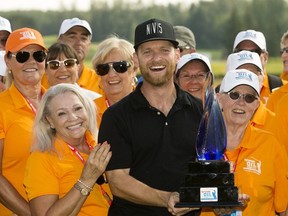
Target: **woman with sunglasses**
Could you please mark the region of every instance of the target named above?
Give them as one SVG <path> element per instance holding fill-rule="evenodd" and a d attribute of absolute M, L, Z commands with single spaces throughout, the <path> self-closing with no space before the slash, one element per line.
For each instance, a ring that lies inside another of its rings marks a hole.
<path fill-rule="evenodd" d="M 79 65 L 79 59 L 77 53 L 70 45 L 58 42 L 49 47 L 47 57 L 45 63 L 45 72 L 49 86 L 53 86 L 62 83 L 68 83 L 77 85 Z M 93 91 L 86 89 L 82 88 L 80 89 L 86 93 L 92 100 L 96 100 L 97 98 L 101 97 L 101 95 Z"/>
<path fill-rule="evenodd" d="M 240 215 L 245 216 L 258 215 L 275 216 L 275 211 L 284 216 L 288 201 L 287 166 L 287 159 L 285 151 L 273 134 L 252 126 L 249 121 L 253 116 L 259 105 L 260 101 L 259 97 L 260 93 L 259 82 L 257 75 L 245 69 L 238 69 L 236 70 L 228 71 L 221 83 L 220 90 L 217 94 L 222 111 L 223 116 L 226 127 L 227 137 L 227 145 L 225 153 L 225 159 L 231 162 L 232 170 L 235 175 L 235 183 L 241 193 L 249 195 L 250 199 L 245 207 L 234 210 L 234 215 Z M 210 215 L 203 213 L 201 215 Z"/>
<path fill-rule="evenodd" d="M 30 28 L 22 28 L 14 31 L 10 34 L 6 43 L 6 48 L 5 60 L 7 67 L 8 73 L 6 77 L 6 82 L 8 89 L 0 94 L 0 170 L 0 213 L 5 216 L 13 214 L 22 215 L 30 215 L 29 207 L 23 185 L 24 173 L 27 159 L 30 153 L 31 136 L 34 119 L 44 90 L 41 86 L 41 79 L 44 73 L 45 67 L 46 50 L 42 36 L 38 31 Z"/>
<path fill-rule="evenodd" d="M 75 215 L 82 216 L 93 215 L 102 216 L 107 215 L 109 205 L 103 196 L 99 196 L 102 188 L 96 184 L 97 179 L 102 175 L 112 155 L 110 151 L 110 145 L 106 142 L 97 145 L 96 141 L 98 132 L 96 120 L 95 105 L 90 98 L 85 95 L 77 85 L 63 83 L 50 87 L 42 98 L 35 120 L 34 129 L 34 141 L 31 154 L 27 162 L 24 184 L 26 189 L 32 214 L 37 216 L 46 215 L 60 216 L 69 215 Z"/>
<path fill-rule="evenodd" d="M 104 94 L 103 97 L 96 100 L 100 121 L 105 110 L 110 106 L 119 101 L 133 91 L 135 87 L 137 80 L 136 75 L 137 67 L 134 66 L 133 57 L 134 49 L 132 44 L 126 40 L 119 38 L 115 36 L 111 36 L 103 41 L 99 44 L 92 60 L 93 67 L 94 67 L 96 72 L 100 77 L 100 86 L 103 90 Z"/>

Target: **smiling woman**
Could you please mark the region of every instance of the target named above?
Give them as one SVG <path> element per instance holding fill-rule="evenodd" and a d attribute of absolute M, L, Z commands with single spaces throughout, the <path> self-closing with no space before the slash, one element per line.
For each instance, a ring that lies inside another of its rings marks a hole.
<path fill-rule="evenodd" d="M 35 116 L 39 103 L 44 92 L 44 88 L 41 87 L 41 79 L 44 73 L 45 65 L 46 50 L 42 36 L 38 31 L 30 28 L 21 28 L 12 32 L 9 37 L 6 44 L 6 50 L 5 61 L 7 66 L 8 74 L 6 77 L 6 84 L 10 83 L 7 90 L 1 93 L 0 106 L 0 164 L 3 164 L 0 167 L 0 201 L 1 199 L 0 209 L 1 215 L 9 215 L 13 214 L 20 215 L 30 215 L 30 210 L 27 202 L 22 180 L 24 177 L 24 173 L 26 162 L 30 153 L 31 136 L 32 128 Z"/>
<path fill-rule="evenodd" d="M 104 92 L 104 96 L 96 100 L 96 103 L 98 107 L 98 112 L 100 117 L 99 122 L 103 114 L 106 109 L 111 105 L 117 102 L 126 96 L 133 91 L 136 84 L 136 75 L 137 67 L 134 66 L 133 57 L 134 49 L 132 44 L 125 40 L 112 36 L 106 39 L 99 44 L 92 60 L 93 67 L 94 67 L 96 72 L 100 77 L 100 86 Z"/>
<path fill-rule="evenodd" d="M 37 113 L 34 126 L 34 138 L 35 144 L 27 163 L 24 183 L 27 194 L 32 215 L 49 215 L 52 211 L 54 216 L 61 215 L 94 215 L 96 211 L 98 216 L 102 216 L 107 215 L 110 199 L 103 189 L 102 185 L 104 182 L 96 184 L 97 179 L 102 175 L 111 157 L 110 146 L 106 141 L 101 145 L 96 144 L 97 132 L 95 108 L 94 103 L 82 92 L 79 86 L 72 84 L 59 84 L 50 88 L 45 94 L 42 100 Z"/>

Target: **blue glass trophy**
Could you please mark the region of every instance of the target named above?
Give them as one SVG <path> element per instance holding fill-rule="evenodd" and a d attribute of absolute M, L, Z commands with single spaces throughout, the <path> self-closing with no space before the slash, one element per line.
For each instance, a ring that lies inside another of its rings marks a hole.
<path fill-rule="evenodd" d="M 242 205 L 238 200 L 238 189 L 234 184 L 234 173 L 230 173 L 230 165 L 228 161 L 223 160 L 227 142 L 225 125 L 222 114 L 213 85 L 214 78 L 212 72 L 209 72 L 205 84 L 205 95 L 203 95 L 203 99 L 205 102 L 203 115 L 199 126 L 196 144 L 196 150 L 198 158 L 198 161 L 191 161 L 188 166 L 189 166 L 188 172 L 185 176 L 184 185 L 180 189 L 180 202 L 175 205 L 175 207 L 210 207 L 214 208 L 223 207 L 233 207 Z"/>
<path fill-rule="evenodd" d="M 222 159 L 225 151 L 227 142 L 226 137 L 226 130 L 224 121 L 222 116 L 222 112 L 219 105 L 215 91 L 213 86 L 213 82 L 214 78 L 211 72 L 208 75 L 206 82 L 208 86 L 206 88 L 204 99 L 204 110 L 203 114 L 198 131 L 198 134 L 196 142 L 196 147 L 198 158 L 198 160 L 218 160 Z"/>

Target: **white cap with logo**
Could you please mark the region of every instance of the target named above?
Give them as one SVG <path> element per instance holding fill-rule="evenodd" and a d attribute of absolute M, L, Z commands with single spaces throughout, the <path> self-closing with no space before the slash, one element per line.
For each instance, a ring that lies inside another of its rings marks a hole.
<path fill-rule="evenodd" d="M 184 55 L 180 58 L 179 62 L 178 62 L 175 74 L 177 74 L 180 69 L 189 62 L 193 60 L 199 60 L 201 61 L 207 66 L 208 70 L 212 72 L 212 68 L 209 60 L 206 56 L 199 53 L 195 53 L 197 52 L 193 53 L 192 53 Z"/>
<path fill-rule="evenodd" d="M 66 33 L 68 30 L 75 26 L 81 26 L 87 29 L 87 30 L 90 34 L 92 39 L 92 30 L 89 24 L 86 20 L 82 20 L 78 18 L 73 18 L 71 19 L 66 19 L 62 22 L 59 32 L 59 36 Z"/>
<path fill-rule="evenodd" d="M 247 31 L 242 31 L 238 33 L 234 41 L 233 50 L 238 46 L 238 44 L 245 40 L 249 40 L 255 43 L 259 48 L 263 50 L 267 50 L 266 45 L 266 40 L 264 34 L 261 32 L 253 30 L 245 30 Z"/>
<path fill-rule="evenodd" d="M 236 87 L 240 85 L 247 85 L 251 87 L 257 92 L 258 96 L 260 95 L 259 79 L 257 75 L 250 71 L 245 69 L 235 69 L 237 70 L 232 70 L 227 72 L 224 77 L 221 83 L 220 90 L 219 92 L 229 92 Z"/>
<path fill-rule="evenodd" d="M 0 31 L 8 31 L 10 33 L 12 32 L 11 25 L 9 20 L 0 16 Z"/>
<path fill-rule="evenodd" d="M 228 56 L 226 66 L 226 71 L 234 70 L 241 66 L 245 64 L 252 64 L 256 66 L 261 70 L 261 71 L 263 75 L 263 70 L 261 60 L 258 54 L 257 53 L 243 50 L 243 51 L 237 53 L 233 53 Z"/>

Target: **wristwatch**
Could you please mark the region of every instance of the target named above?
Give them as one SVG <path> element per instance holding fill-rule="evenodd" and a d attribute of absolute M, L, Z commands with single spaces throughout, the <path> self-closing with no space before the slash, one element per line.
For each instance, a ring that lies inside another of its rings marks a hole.
<path fill-rule="evenodd" d="M 89 189 L 84 187 L 85 188 L 83 188 L 76 183 L 75 185 L 74 183 L 74 188 L 80 191 L 81 195 L 86 196 L 88 196 L 90 194 L 90 190 Z"/>

